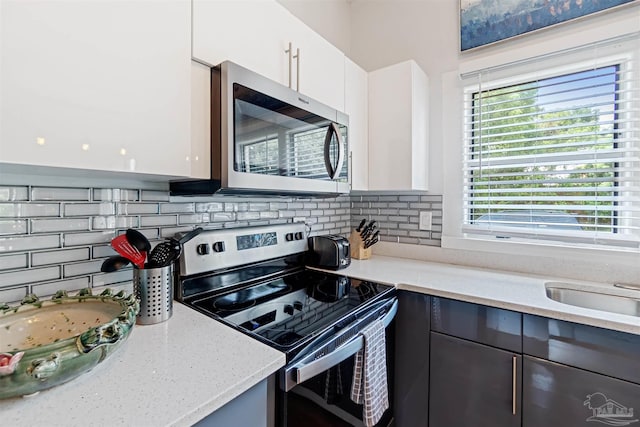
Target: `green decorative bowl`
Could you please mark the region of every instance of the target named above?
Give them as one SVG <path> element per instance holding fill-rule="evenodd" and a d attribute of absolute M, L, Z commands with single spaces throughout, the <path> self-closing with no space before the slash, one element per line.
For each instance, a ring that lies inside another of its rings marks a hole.
<path fill-rule="evenodd" d="M 90 289 L 83 289 L 75 296 L 70 296 L 64 291 L 60 291 L 49 300 L 41 301 L 34 295 L 29 295 L 17 306 L 0 305 L 0 399 L 32 394 L 66 382 L 90 370 L 119 348 L 129 335 L 139 310 L 139 303 L 132 294 L 128 296 L 122 291 L 114 295 L 109 289 L 94 297 Z"/>

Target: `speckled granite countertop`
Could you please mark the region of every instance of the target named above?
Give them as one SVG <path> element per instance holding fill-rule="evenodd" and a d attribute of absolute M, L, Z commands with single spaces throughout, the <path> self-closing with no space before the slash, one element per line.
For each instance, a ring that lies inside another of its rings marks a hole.
<path fill-rule="evenodd" d="M 189 426 L 218 409 L 285 365 L 285 355 L 179 303 L 175 303 L 173 316 L 167 321 L 156 325 L 135 326 L 125 345 L 93 370 L 67 383 L 30 397 L 0 400 L 0 419 L 3 426 Z"/>
<path fill-rule="evenodd" d="M 583 308 L 560 303 L 547 298 L 545 290 L 545 282 L 556 282 L 573 284 L 577 287 L 585 286 L 599 288 L 606 292 L 613 292 L 624 295 L 640 297 L 640 291 L 627 291 L 605 284 L 522 274 L 469 267 L 374 255 L 370 260 L 353 260 L 348 268 L 337 272 L 351 277 L 397 285 L 398 289 L 402 289 L 471 302 L 502 308 L 631 333 L 640 334 L 640 317 L 617 314 Z"/>

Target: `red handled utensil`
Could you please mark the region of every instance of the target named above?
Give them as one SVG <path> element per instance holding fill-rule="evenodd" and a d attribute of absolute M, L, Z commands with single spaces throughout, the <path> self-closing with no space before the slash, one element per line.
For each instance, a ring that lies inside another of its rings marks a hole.
<path fill-rule="evenodd" d="M 146 254 L 142 253 L 128 241 L 126 233 L 118 236 L 111 241 L 111 246 L 122 256 L 128 259 L 132 262 L 139 268 L 144 268 L 144 264 L 146 259 Z"/>

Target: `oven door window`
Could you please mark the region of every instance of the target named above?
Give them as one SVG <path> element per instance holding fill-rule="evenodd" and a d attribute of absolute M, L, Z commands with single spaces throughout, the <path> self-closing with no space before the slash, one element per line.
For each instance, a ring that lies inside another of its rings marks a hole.
<path fill-rule="evenodd" d="M 334 124 L 332 121 L 255 91 L 238 84 L 234 84 L 234 169 L 239 172 L 312 179 L 319 180 L 347 180 L 347 167 L 344 158 L 346 151 L 346 127 Z"/>
<path fill-rule="evenodd" d="M 364 406 L 354 403 L 350 398 L 355 360 L 355 355 L 304 382 L 297 385 L 288 392 L 281 391 L 282 400 L 280 408 L 280 425 L 287 427 L 338 427 L 363 426 L 362 415 Z M 386 337 L 387 384 L 389 399 L 389 408 L 375 427 L 387 427 L 393 418 L 393 399 L 394 335 L 388 327 Z"/>

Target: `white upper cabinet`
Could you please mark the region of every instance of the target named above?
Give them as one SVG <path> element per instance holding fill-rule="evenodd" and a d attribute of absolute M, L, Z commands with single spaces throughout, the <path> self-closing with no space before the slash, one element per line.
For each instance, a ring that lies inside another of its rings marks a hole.
<path fill-rule="evenodd" d="M 191 68 L 190 59 L 190 5 L 189 0 L 145 1 L 39 1 L 3 0 L 0 4 L 0 162 L 189 177 Z"/>
<path fill-rule="evenodd" d="M 349 128 L 348 143 L 350 151 L 351 171 L 351 190 L 368 190 L 368 181 L 369 177 L 368 164 L 368 73 L 352 61 L 346 57 L 345 62 L 345 111 L 349 116 Z"/>
<path fill-rule="evenodd" d="M 344 54 L 312 30 L 281 5 L 274 0 L 193 0 L 192 57 L 213 67 L 227 59 L 286 86 L 290 84 L 293 89 L 298 88 L 301 93 L 342 111 L 344 110 Z M 292 58 L 290 72 L 288 48 L 291 42 L 293 57 L 299 49 L 300 54 L 298 58 Z"/>
<path fill-rule="evenodd" d="M 428 170 L 428 78 L 415 61 L 411 60 L 370 72 L 368 77 L 369 129 L 369 190 L 377 191 L 427 190 Z"/>

